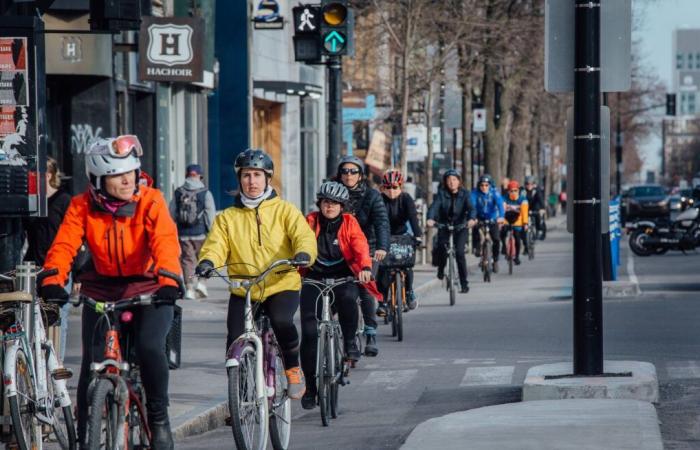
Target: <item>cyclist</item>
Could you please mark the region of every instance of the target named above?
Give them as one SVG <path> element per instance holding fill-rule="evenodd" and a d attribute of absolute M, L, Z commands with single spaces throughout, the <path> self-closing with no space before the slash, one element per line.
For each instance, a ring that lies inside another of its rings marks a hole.
<path fill-rule="evenodd" d="M 515 244 L 516 245 L 514 262 L 517 266 L 521 263 L 519 258 L 522 241 L 527 245 L 527 239 L 526 234 L 529 221 L 529 207 L 527 197 L 521 193 L 520 186 L 517 181 L 511 180 L 508 185 L 508 196 L 505 200 L 505 217 L 508 222 L 514 229 Z M 505 230 L 502 230 L 501 239 L 505 241 Z"/>
<path fill-rule="evenodd" d="M 408 233 L 407 223 L 410 225 L 411 233 L 419 244 L 421 240 L 422 232 L 419 224 L 414 199 L 407 193 L 402 191 L 404 180 L 402 173 L 397 169 L 387 170 L 382 179 L 382 196 L 389 218 L 391 235 L 402 235 Z M 413 290 L 413 268 L 405 268 L 406 278 L 405 282 L 407 305 L 410 310 L 415 309 L 417 305 L 415 294 Z M 388 272 L 380 266 L 377 277 L 380 290 L 385 296 L 389 286 Z M 377 309 L 377 314 L 381 316 L 386 315 L 386 308 L 384 303 L 380 303 Z"/>
<path fill-rule="evenodd" d="M 47 255 L 44 268 L 58 270 L 58 274 L 44 279 L 39 291 L 40 297 L 65 303 L 69 296 L 63 288 L 76 253 L 85 240 L 91 255 L 92 267 L 81 273 L 81 292 L 90 297 L 111 301 L 154 292 L 165 304 L 141 307 L 134 310 L 135 346 L 146 396 L 147 416 L 152 435 L 154 449 L 172 449 L 173 445 L 167 409 L 169 369 L 165 351 L 166 340 L 173 318 L 173 303 L 181 294 L 174 280 L 163 277 L 153 278 L 160 268 L 180 276 L 179 249 L 176 225 L 170 216 L 167 203 L 159 190 L 138 183 L 143 151 L 137 136 L 126 135 L 96 141 L 85 154 L 86 168 L 89 184 L 86 192 L 73 198 Z M 93 339 L 99 316 L 92 308 L 82 308 L 82 360 L 77 394 L 79 443 L 85 443 L 88 406 L 88 390 L 92 357 L 102 355 L 102 341 Z"/>
<path fill-rule="evenodd" d="M 476 216 L 479 221 L 494 220 L 498 223 L 489 224 L 489 233 L 492 241 L 493 269 L 494 274 L 498 272 L 498 261 L 500 244 L 498 227 L 503 221 L 504 211 L 503 199 L 494 186 L 494 182 L 490 175 L 484 174 L 478 179 L 477 188 L 472 190 L 471 197 L 472 202 L 476 211 Z M 478 230 L 475 229 L 473 235 L 473 245 L 476 256 L 480 256 L 481 246 Z"/>
<path fill-rule="evenodd" d="M 527 176 L 525 179 L 525 188 L 530 211 L 535 212 L 535 226 L 540 240 L 544 240 L 546 237 L 545 206 L 544 199 L 544 195 L 541 190 L 537 185 L 537 181 L 535 177 L 531 176 Z"/>
<path fill-rule="evenodd" d="M 436 223 L 454 226 L 454 240 L 458 270 L 460 279 L 461 293 L 469 293 L 465 252 L 465 248 L 468 236 L 467 227 L 471 228 L 475 224 L 476 212 L 473 207 L 469 193 L 463 186 L 460 173 L 454 169 L 449 169 L 442 176 L 442 187 L 437 194 L 427 213 L 427 226 L 433 227 Z M 437 277 L 443 279 L 447 256 L 446 249 L 449 244 L 449 230 L 439 228 L 438 233 L 436 254 L 438 270 Z"/>
<path fill-rule="evenodd" d="M 237 156 L 234 167 L 241 189 L 232 205 L 217 216 L 201 250 L 195 274 L 206 278 L 212 275 L 215 267 L 227 265 L 230 274 L 255 276 L 264 271 L 275 259 L 291 259 L 309 266 L 316 257 L 316 240 L 303 215 L 294 205 L 281 199 L 269 184 L 275 169 L 270 155 L 259 149 L 247 149 Z M 299 306 L 300 274 L 292 270 L 281 270 L 268 276 L 263 286 L 253 287 L 250 297 L 259 301 L 269 319 L 281 349 L 283 361 L 288 382 L 288 396 L 292 399 L 300 399 L 304 393 L 305 385 L 303 374 L 299 366 L 299 336 L 293 318 Z M 244 331 L 245 290 L 240 288 L 231 290 L 228 306 L 226 350 Z"/>
<path fill-rule="evenodd" d="M 337 179 L 349 190 L 350 199 L 346 209 L 348 213 L 353 214 L 358 221 L 362 230 L 367 238 L 373 262 L 373 273 L 376 269 L 378 262 L 384 259 L 389 248 L 389 222 L 386 209 L 379 192 L 369 186 L 364 178 L 365 165 L 357 156 L 347 156 L 340 159 L 338 166 Z M 361 308 L 365 325 L 365 333 L 366 337 L 365 354 L 369 356 L 378 356 L 376 337 L 375 298 L 362 286 L 360 290 Z"/>
<path fill-rule="evenodd" d="M 336 278 L 355 276 L 376 296 L 380 295 L 371 281 L 371 261 L 367 240 L 356 219 L 343 211 L 350 198 L 347 188 L 341 183 L 329 181 L 322 184 L 317 193 L 317 205 L 320 211 L 310 213 L 306 219 L 316 235 L 318 251 L 316 262 L 307 270 L 302 270 L 306 277 L 315 279 Z M 302 408 L 307 409 L 314 409 L 317 390 L 315 377 L 317 352 L 317 318 L 321 316 L 322 303 L 318 299 L 318 288 L 309 284 L 302 286 L 301 297 L 301 319 L 302 335 L 301 358 L 306 384 L 306 392 L 302 398 Z M 354 339 L 358 321 L 358 313 L 356 301 L 359 295 L 358 284 L 348 282 L 335 287 L 331 294 L 333 310 L 337 311 L 344 339 L 344 346 L 347 358 L 356 361 L 360 359 L 360 352 Z"/>

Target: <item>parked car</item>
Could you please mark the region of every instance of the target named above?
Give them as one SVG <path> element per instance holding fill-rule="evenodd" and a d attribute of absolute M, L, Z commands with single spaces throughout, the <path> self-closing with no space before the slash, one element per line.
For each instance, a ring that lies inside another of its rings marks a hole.
<path fill-rule="evenodd" d="M 678 194 L 674 194 L 669 197 L 669 207 L 671 212 L 678 212 L 682 210 L 682 197 Z"/>
<path fill-rule="evenodd" d="M 668 218 L 670 215 L 670 202 L 665 190 L 661 185 L 641 185 L 632 187 L 623 194 L 623 213 L 626 221 L 633 221 L 640 218 Z"/>
<path fill-rule="evenodd" d="M 684 210 L 694 205 L 695 201 L 693 194 L 693 190 L 689 188 L 685 189 L 679 191 L 681 199 L 681 210 Z"/>

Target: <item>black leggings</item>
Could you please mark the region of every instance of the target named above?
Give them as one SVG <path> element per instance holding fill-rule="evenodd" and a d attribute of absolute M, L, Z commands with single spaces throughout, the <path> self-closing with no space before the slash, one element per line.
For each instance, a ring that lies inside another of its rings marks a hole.
<path fill-rule="evenodd" d="M 498 261 L 499 257 L 500 242 L 499 235 L 499 228 L 498 224 L 492 223 L 488 227 L 488 231 L 492 241 L 492 256 L 494 261 Z M 479 232 L 479 226 L 473 227 L 473 248 L 480 248 L 481 244 L 481 238 Z"/>
<path fill-rule="evenodd" d="M 283 362 L 286 369 L 299 366 L 299 336 L 293 318 L 299 306 L 299 291 L 283 291 L 266 298 L 260 305 L 257 301 L 253 303 L 254 309 L 261 308 L 269 319 L 282 353 Z M 232 294 L 229 300 L 227 326 L 228 331 L 226 345 L 227 350 L 235 339 L 244 333 L 245 325 L 244 316 L 245 298 L 237 296 Z"/>
<path fill-rule="evenodd" d="M 133 320 L 127 325 L 123 325 L 121 337 L 126 337 L 128 326 L 128 336 L 135 340 L 131 346 L 135 351 L 146 396 L 146 403 L 149 423 L 167 421 L 169 368 L 165 350 L 167 336 L 173 320 L 174 307 L 166 305 L 157 306 L 145 306 L 133 308 Z M 87 392 L 91 377 L 90 364 L 94 361 L 102 361 L 104 352 L 104 338 L 106 330 L 106 322 L 101 319 L 99 327 L 95 327 L 100 317 L 91 307 L 83 307 L 82 316 L 82 360 L 77 393 L 78 419 L 78 435 L 80 442 L 84 442 L 87 422 L 88 403 Z M 123 358 L 128 359 L 124 353 Z"/>
<path fill-rule="evenodd" d="M 317 347 L 317 320 L 321 318 L 323 304 L 319 289 L 313 285 L 305 284 L 301 291 L 301 300 L 300 313 L 302 334 L 301 347 L 301 362 L 306 381 L 308 387 L 315 386 Z M 357 300 L 359 293 L 358 285 L 354 283 L 345 283 L 333 288 L 331 296 L 332 305 L 332 312 L 337 314 L 345 341 L 352 341 L 357 330 L 358 320 Z"/>
<path fill-rule="evenodd" d="M 455 257 L 458 269 L 460 281 L 464 285 L 467 281 L 467 269 L 465 252 L 465 248 L 468 236 L 468 232 L 465 227 L 454 232 Z M 438 232 L 436 255 L 438 259 L 437 264 L 439 269 L 444 269 L 447 261 L 447 249 L 449 246 L 449 231 L 440 229 Z"/>

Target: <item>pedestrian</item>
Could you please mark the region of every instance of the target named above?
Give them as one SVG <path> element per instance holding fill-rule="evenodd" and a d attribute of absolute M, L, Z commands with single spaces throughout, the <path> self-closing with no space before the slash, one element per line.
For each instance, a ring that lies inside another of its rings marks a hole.
<path fill-rule="evenodd" d="M 43 266 L 48 251 L 58 231 L 71 200 L 71 195 L 61 187 L 61 173 L 55 159 L 48 156 L 46 174 L 46 192 L 48 200 L 47 217 L 30 217 L 23 219 L 23 226 L 26 236 L 28 246 L 24 258 L 25 262 L 32 261 L 38 266 Z M 69 312 L 71 305 L 67 304 L 60 309 L 60 327 L 61 335 L 59 353 L 60 360 L 64 360 L 66 343 Z M 69 280 L 65 288 L 67 292 L 71 292 L 72 284 Z"/>
<path fill-rule="evenodd" d="M 203 279 L 199 279 L 193 284 L 194 270 L 198 261 L 198 256 L 206 237 L 212 226 L 216 215 L 216 209 L 212 193 L 207 189 L 203 182 L 203 171 L 201 166 L 197 164 L 189 164 L 186 169 L 186 178 L 184 184 L 175 190 L 174 196 L 170 203 L 170 212 L 177 225 L 181 254 L 180 259 L 184 276 L 186 281 L 186 299 L 194 299 L 197 295 L 204 298 L 208 295 L 207 289 Z"/>
<path fill-rule="evenodd" d="M 566 214 L 567 198 L 567 194 L 565 190 L 562 190 L 560 194 L 559 195 L 559 201 L 561 205 L 561 209 L 563 214 Z"/>
<path fill-rule="evenodd" d="M 556 193 L 555 192 L 551 192 L 548 198 L 549 212 L 550 217 L 555 217 L 557 212 L 557 208 L 558 198 Z"/>

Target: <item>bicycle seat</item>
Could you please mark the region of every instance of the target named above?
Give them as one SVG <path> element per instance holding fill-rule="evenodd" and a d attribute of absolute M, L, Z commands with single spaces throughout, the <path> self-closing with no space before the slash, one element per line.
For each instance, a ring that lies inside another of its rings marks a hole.
<path fill-rule="evenodd" d="M 0 293 L 0 302 L 14 302 L 31 303 L 33 299 L 32 294 L 22 291 L 16 291 L 14 292 L 10 292 Z"/>

